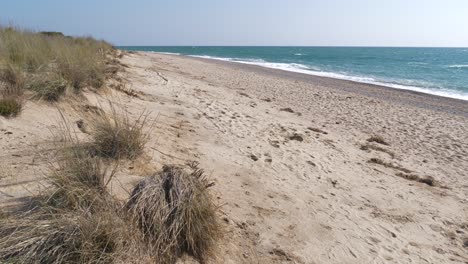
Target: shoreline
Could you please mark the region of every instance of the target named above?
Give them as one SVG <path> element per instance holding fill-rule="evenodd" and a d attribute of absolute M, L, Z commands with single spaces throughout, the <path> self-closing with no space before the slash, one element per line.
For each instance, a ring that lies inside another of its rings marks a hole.
<path fill-rule="evenodd" d="M 381 99 L 388 99 L 403 102 L 412 102 L 412 105 L 419 105 L 424 108 L 443 110 L 439 107 L 447 107 L 446 111 L 450 113 L 460 114 L 464 116 L 468 116 L 468 100 L 440 95 L 430 93 L 426 92 L 394 87 L 381 84 L 377 84 L 337 78 L 326 76 L 315 75 L 312 73 L 303 73 L 253 64 L 241 62 L 224 60 L 213 58 L 207 58 L 191 55 L 175 54 L 161 52 L 147 51 L 135 51 L 140 53 L 155 54 L 169 56 L 182 57 L 185 59 L 192 59 L 227 66 L 234 68 L 248 69 L 261 74 L 265 74 L 303 81 L 328 88 L 345 91 Z M 407 98 L 401 95 L 408 95 L 413 98 Z M 388 98 L 383 98 L 383 95 L 390 97 Z"/>

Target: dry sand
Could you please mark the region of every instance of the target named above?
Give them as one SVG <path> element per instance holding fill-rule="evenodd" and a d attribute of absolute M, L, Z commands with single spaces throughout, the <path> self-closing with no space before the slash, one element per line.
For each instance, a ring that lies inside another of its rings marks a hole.
<path fill-rule="evenodd" d="M 150 132 L 151 140 L 147 146 L 145 155 L 136 161 L 124 165 L 115 183 L 114 193 L 124 200 L 135 181 L 167 163 L 182 164 L 196 159 L 217 184 L 213 187 L 221 208 L 226 234 L 219 248 L 219 258 L 211 263 L 468 263 L 468 102 L 381 87 L 232 63 L 150 53 L 131 53 L 121 60 L 128 66 L 120 76 L 129 83 L 125 88 L 134 92 L 136 96 L 110 90 L 99 94 L 85 93 L 87 104 L 98 105 L 110 98 L 126 106 L 131 116 L 136 116 L 144 109 L 149 110 L 155 122 Z M 0 118 L 0 201 L 4 207 L 22 201 L 37 190 L 46 171 L 54 137 L 51 133 L 57 126 L 59 115 L 55 108 L 45 103 L 28 101 L 22 115 L 14 119 Z M 79 111 L 83 106 L 70 99 L 60 104 L 70 122 L 88 118 Z M 389 145 L 366 142 L 373 135 L 380 135 Z M 435 180 L 433 186 L 413 180 L 417 178 Z"/>

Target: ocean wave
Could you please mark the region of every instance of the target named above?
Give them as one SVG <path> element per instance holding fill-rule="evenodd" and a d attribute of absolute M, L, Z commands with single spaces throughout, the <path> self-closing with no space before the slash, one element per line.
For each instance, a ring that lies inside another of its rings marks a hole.
<path fill-rule="evenodd" d="M 428 63 L 422 62 L 409 62 L 406 64 L 411 65 L 428 65 Z"/>
<path fill-rule="evenodd" d="M 323 77 L 345 80 L 388 87 L 398 89 L 414 91 L 429 94 L 445 97 L 464 100 L 468 100 L 468 93 L 464 93 L 442 88 L 428 88 L 410 85 L 406 85 L 398 83 L 387 82 L 368 77 L 354 76 L 346 74 L 330 72 L 320 71 L 320 69 L 316 69 L 311 66 L 295 63 L 274 63 L 261 60 L 254 61 L 253 59 L 225 58 L 202 55 L 189 55 L 193 57 L 212 59 L 233 62 L 252 65 L 281 70 L 305 74 Z M 451 65 L 456 66 L 468 67 L 468 65 Z M 417 85 L 416 81 L 413 82 Z M 408 82 L 412 82 L 410 79 Z"/>
<path fill-rule="evenodd" d="M 300 53 L 296 53 L 293 55 L 298 56 L 303 56 L 305 54 Z"/>
<path fill-rule="evenodd" d="M 182 55 L 179 53 L 165 52 L 153 52 L 156 53 L 170 55 Z"/>
<path fill-rule="evenodd" d="M 468 65 L 450 65 L 446 67 L 451 68 L 456 68 L 457 69 L 468 68 Z"/>

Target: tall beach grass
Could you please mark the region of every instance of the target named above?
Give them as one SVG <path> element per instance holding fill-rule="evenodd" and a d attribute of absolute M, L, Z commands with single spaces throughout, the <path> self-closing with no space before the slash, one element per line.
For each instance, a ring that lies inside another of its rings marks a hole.
<path fill-rule="evenodd" d="M 105 80 L 108 64 L 115 55 L 115 50 L 109 43 L 88 37 L 69 37 L 57 32 L 35 32 L 8 27 L 0 27 L 0 101 L 4 98 L 14 98 L 12 91 L 19 95 L 25 91 L 30 90 L 40 98 L 50 101 L 55 101 L 68 90 L 76 92 L 85 87 L 91 87 L 98 88 L 102 86 Z"/>

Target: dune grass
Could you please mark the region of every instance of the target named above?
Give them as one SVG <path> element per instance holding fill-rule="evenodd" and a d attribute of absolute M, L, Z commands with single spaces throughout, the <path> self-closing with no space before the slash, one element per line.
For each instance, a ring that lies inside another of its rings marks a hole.
<path fill-rule="evenodd" d="M 98 115 L 104 119 L 99 121 L 112 128 L 109 133 L 118 133 L 122 130 L 129 134 L 122 137 L 114 135 L 111 140 L 94 141 L 100 138 L 92 133 L 104 133 L 100 130 L 91 130 L 91 137 L 80 140 L 75 132 L 68 124 L 62 112 L 62 122 L 59 127 L 57 159 L 52 163 L 51 170 L 46 179 L 47 188 L 39 197 L 37 204 L 32 210 L 16 215 L 3 215 L 0 219 L 0 263 L 175 263 L 182 254 L 189 254 L 202 262 L 213 255 L 215 246 L 222 233 L 217 208 L 209 189 L 212 184 L 195 162 L 187 168 L 176 166 L 165 166 L 163 170 L 144 180 L 136 186 L 128 201 L 117 200 L 112 194 L 109 185 L 117 171 L 119 161 L 100 154 L 100 143 L 105 142 L 104 147 L 112 146 L 114 158 L 131 157 L 143 151 L 146 135 L 141 132 L 145 129 L 146 117 L 143 113 L 134 123 L 127 115 L 121 116 L 121 111 L 111 105 L 111 113 Z M 130 139 L 135 140 L 136 136 L 138 144 L 127 144 Z M 128 147 L 132 148 L 130 155 L 122 150 L 128 151 Z"/>
<path fill-rule="evenodd" d="M 20 98 L 14 97 L 7 97 L 5 98 L 0 98 L 0 115 L 6 117 L 13 117 L 17 115 L 21 112 L 22 106 L 22 102 Z"/>
<path fill-rule="evenodd" d="M 119 253 L 118 251 L 124 251 L 125 237 L 122 233 L 125 229 L 119 219 L 108 213 L 101 213 L 94 215 L 90 215 L 73 213 L 58 215 L 46 215 L 44 214 L 29 216 L 19 219 L 9 219 L 3 220 L 0 229 L 0 259 L 8 261 L 5 263 L 111 263 Z"/>
<path fill-rule="evenodd" d="M 93 136 L 96 153 L 106 158 L 119 159 L 133 159 L 141 154 L 148 139 L 148 135 L 145 130 L 148 119 L 148 113 L 143 111 L 136 119 L 132 120 L 124 109 L 116 107 L 113 103 L 109 103 L 110 108 L 110 112 L 99 116 L 93 122 L 94 131 Z"/>
<path fill-rule="evenodd" d="M 68 89 L 77 92 L 86 87 L 100 88 L 105 80 L 108 65 L 106 64 L 115 56 L 115 50 L 111 45 L 103 41 L 99 41 L 90 37 L 82 38 L 67 37 L 62 34 L 52 32 L 40 33 L 8 27 L 0 29 L 0 80 L 4 85 L 3 89 L 30 90 L 36 93 L 40 98 L 51 101 L 56 101 Z"/>

